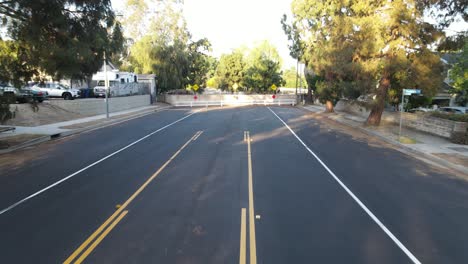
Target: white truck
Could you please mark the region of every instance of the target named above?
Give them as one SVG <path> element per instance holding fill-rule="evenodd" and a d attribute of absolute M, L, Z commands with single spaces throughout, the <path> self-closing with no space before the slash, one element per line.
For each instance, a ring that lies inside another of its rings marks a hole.
<path fill-rule="evenodd" d="M 107 77 L 109 84 L 109 97 L 120 96 L 124 96 L 136 94 L 138 93 L 137 79 L 137 75 L 133 73 L 125 72 L 120 72 L 117 70 L 112 70 L 107 72 Z M 93 80 L 97 81 L 97 85 L 93 89 L 95 97 L 105 97 L 106 88 L 105 87 L 105 73 L 101 71 L 93 75 Z"/>

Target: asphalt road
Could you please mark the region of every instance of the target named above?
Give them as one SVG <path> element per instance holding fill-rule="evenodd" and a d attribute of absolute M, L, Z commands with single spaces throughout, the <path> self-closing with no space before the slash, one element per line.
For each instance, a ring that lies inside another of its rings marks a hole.
<path fill-rule="evenodd" d="M 186 109 L 175 109 L 161 112 L 8 155 L 12 166 L 0 167 L 0 263 L 171 263 L 468 263 L 468 181 L 441 169 L 435 168 L 393 149 L 384 143 L 297 108 L 263 107 L 245 107 L 193 111 Z"/>

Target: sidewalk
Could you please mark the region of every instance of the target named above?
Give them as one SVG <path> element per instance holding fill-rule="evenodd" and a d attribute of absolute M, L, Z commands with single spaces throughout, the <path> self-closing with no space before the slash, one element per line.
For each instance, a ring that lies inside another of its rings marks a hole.
<path fill-rule="evenodd" d="M 447 139 L 422 132 L 403 127 L 401 134 L 402 138 L 401 142 L 398 140 L 399 126 L 390 124 L 381 125 L 378 127 L 368 127 L 364 126 L 365 119 L 345 112 L 337 112 L 327 117 L 341 123 L 357 128 L 366 133 L 377 137 L 387 142 L 397 146 L 397 149 L 408 154 L 437 164 L 443 166 L 458 170 L 459 171 L 468 174 L 468 146 L 456 144 L 452 143 Z M 317 113 L 324 112 L 325 107 L 318 105 L 306 105 L 301 108 Z"/>
<path fill-rule="evenodd" d="M 0 140 L 8 141 L 9 140 L 15 142 L 14 139 L 23 137 L 27 139 L 26 135 L 30 135 L 31 139 L 17 144 L 17 146 L 11 146 L 6 149 L 0 149 L 0 154 L 12 151 L 21 148 L 46 141 L 56 137 L 65 136 L 78 133 L 86 130 L 98 128 L 121 122 L 152 113 L 161 110 L 171 107 L 169 105 L 162 103 L 157 103 L 150 106 L 141 107 L 129 110 L 111 113 L 109 115 L 109 119 L 107 119 L 105 114 L 88 117 L 45 125 L 28 127 L 24 126 L 14 126 L 16 130 L 0 133 Z M 11 126 L 0 126 L 1 127 L 13 127 Z"/>

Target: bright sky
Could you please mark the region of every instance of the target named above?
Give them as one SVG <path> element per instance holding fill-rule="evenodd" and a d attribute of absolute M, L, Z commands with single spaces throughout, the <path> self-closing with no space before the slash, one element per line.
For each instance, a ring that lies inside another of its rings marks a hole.
<path fill-rule="evenodd" d="M 280 55 L 283 59 L 283 68 L 288 68 L 295 65 L 295 60 L 289 56 L 289 51 L 287 46 L 288 42 L 281 25 L 280 20 L 285 12 L 290 19 L 290 8 L 291 0 L 184 0 L 184 13 L 189 31 L 192 33 L 194 40 L 206 37 L 211 42 L 213 50 L 213 55 L 218 57 L 224 53 L 230 53 L 232 50 L 244 45 L 251 47 L 256 43 L 261 41 L 266 40 L 276 46 Z M 124 4 L 124 0 L 112 0 L 113 7 L 118 10 L 122 10 Z"/>
<path fill-rule="evenodd" d="M 292 0 L 184 0 L 184 15 L 186 19 L 189 30 L 192 34 L 194 40 L 206 37 L 211 42 L 213 49 L 213 55 L 218 57 L 224 53 L 229 53 L 233 50 L 243 45 L 250 47 L 261 41 L 266 40 L 276 46 L 280 55 L 283 59 L 283 70 L 296 65 L 295 61 L 289 54 L 287 38 L 284 33 L 280 21 L 283 14 L 287 14 L 291 19 L 291 13 L 290 8 Z M 448 35 L 452 35 L 454 30 L 458 31 L 466 29 L 467 24 L 463 22 L 458 23 L 454 23 L 447 32 Z M 118 11 L 122 11 L 125 0 L 112 0 L 113 7 Z"/>
<path fill-rule="evenodd" d="M 295 60 L 289 56 L 288 43 L 287 38 L 284 33 L 280 22 L 282 15 L 286 13 L 291 18 L 290 11 L 291 0 L 197 0 L 185 0 L 184 11 L 189 29 L 195 39 L 205 37 L 209 39 L 213 46 L 213 54 L 218 57 L 223 53 L 229 53 L 234 49 L 244 45 L 251 47 L 256 43 L 265 40 L 267 40 L 277 48 L 280 55 L 283 59 L 283 68 L 288 68 L 295 65 Z"/>

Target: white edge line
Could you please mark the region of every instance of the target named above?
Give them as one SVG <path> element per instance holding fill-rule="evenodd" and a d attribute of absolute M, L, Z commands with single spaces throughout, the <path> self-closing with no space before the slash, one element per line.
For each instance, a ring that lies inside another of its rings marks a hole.
<path fill-rule="evenodd" d="M 0 211 L 0 215 L 1 215 L 9 211 L 23 203 L 54 187 L 67 180 L 88 169 L 115 155 L 134 145 L 151 136 L 177 123 L 193 115 L 199 111 L 196 111 L 165 126 L 160 128 L 124 147 L 112 153 L 77 171 L 54 183 L 30 195 L 15 203 Z"/>
<path fill-rule="evenodd" d="M 360 200 L 328 167 L 300 138 L 297 135 L 273 110 L 269 106 L 268 108 L 284 125 L 296 138 L 315 158 L 329 173 L 338 183 L 355 201 L 374 221 L 394 242 L 415 264 L 422 264 L 396 237 Z"/>

